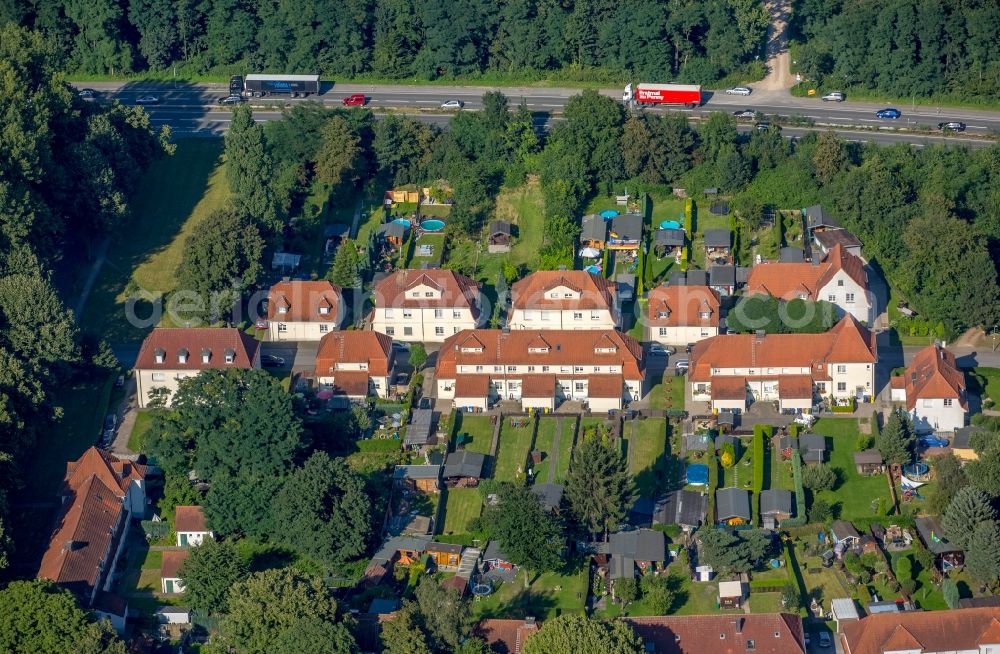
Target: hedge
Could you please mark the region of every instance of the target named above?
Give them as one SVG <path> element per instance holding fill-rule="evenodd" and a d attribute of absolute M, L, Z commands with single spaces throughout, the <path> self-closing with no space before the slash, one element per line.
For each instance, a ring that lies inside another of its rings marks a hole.
<path fill-rule="evenodd" d="M 856 400 L 853 396 L 849 401 L 849 404 L 842 406 L 834 404 L 831 408 L 832 413 L 853 413 L 856 409 Z"/>
<path fill-rule="evenodd" d="M 718 485 L 719 462 L 716 456 L 713 455 L 709 457 L 707 462 L 709 471 L 708 488 L 708 520 L 714 523 L 715 519 L 715 491 Z"/>
<path fill-rule="evenodd" d="M 751 503 L 752 511 L 756 519 L 759 515 L 758 503 L 760 499 L 760 494 L 763 489 L 764 483 L 764 462 L 765 450 L 764 443 L 765 425 L 754 425 L 752 444 L 753 472 L 752 488 L 753 492 Z"/>
<path fill-rule="evenodd" d="M 781 582 L 771 579 L 765 579 L 763 580 L 751 580 L 750 585 L 751 590 L 757 592 L 782 592 L 789 581 Z"/>
<path fill-rule="evenodd" d="M 805 499 L 805 495 L 802 480 L 802 466 L 801 457 L 799 451 L 795 449 L 792 456 L 793 476 L 795 487 L 796 507 L 797 513 L 796 517 L 783 520 L 780 526 L 787 527 L 802 526 L 806 524 L 807 520 L 807 510 Z"/>

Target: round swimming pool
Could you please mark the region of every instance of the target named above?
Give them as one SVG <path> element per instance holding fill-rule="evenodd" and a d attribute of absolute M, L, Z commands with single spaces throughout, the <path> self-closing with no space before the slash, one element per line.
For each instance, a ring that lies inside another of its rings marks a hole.
<path fill-rule="evenodd" d="M 660 225 L 660 229 L 680 229 L 680 223 L 676 221 L 663 221 Z"/>
<path fill-rule="evenodd" d="M 444 229 L 445 225 L 444 221 L 436 219 L 429 219 L 423 221 L 419 226 L 424 230 L 430 232 L 435 232 L 440 231 Z"/>
<path fill-rule="evenodd" d="M 409 228 L 411 224 L 409 220 L 407 219 L 402 218 L 398 218 L 391 221 L 395 224 L 399 224 L 403 226 L 408 229 Z"/>

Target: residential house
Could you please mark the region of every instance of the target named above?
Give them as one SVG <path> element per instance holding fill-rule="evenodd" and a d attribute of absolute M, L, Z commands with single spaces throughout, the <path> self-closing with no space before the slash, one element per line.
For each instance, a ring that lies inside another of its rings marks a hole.
<path fill-rule="evenodd" d="M 665 228 L 654 231 L 654 253 L 657 258 L 666 258 L 670 257 L 678 259 L 681 257 L 682 251 L 685 244 L 685 232 L 681 229 L 676 229 Z"/>
<path fill-rule="evenodd" d="M 379 234 L 385 242 L 395 249 L 403 247 L 410 229 L 409 225 L 402 222 L 398 222 L 394 220 L 380 225 L 378 229 Z"/>
<path fill-rule="evenodd" d="M 675 490 L 669 492 L 658 501 L 654 510 L 653 519 L 653 524 L 676 525 L 686 532 L 695 531 L 705 523 L 707 514 L 708 498 L 707 494 L 684 490 Z"/>
<path fill-rule="evenodd" d="M 844 520 L 836 520 L 831 524 L 830 529 L 831 540 L 834 545 L 838 545 L 845 549 L 853 549 L 857 547 L 860 541 L 860 535 L 852 523 Z"/>
<path fill-rule="evenodd" d="M 426 544 L 424 551 L 432 560 L 439 569 L 447 571 L 453 571 L 458 569 L 462 556 L 463 546 L 459 544 L 441 543 L 431 541 Z"/>
<path fill-rule="evenodd" d="M 805 263 L 805 254 L 802 248 L 791 246 L 788 246 L 780 248 L 779 253 L 778 261 L 784 263 Z"/>
<path fill-rule="evenodd" d="M 857 257 L 861 256 L 862 244 L 860 240 L 845 228 L 819 205 L 815 205 L 804 210 L 806 217 L 806 224 L 809 238 L 820 251 L 825 254 L 838 245 Z"/>
<path fill-rule="evenodd" d="M 551 513 L 558 513 L 560 508 L 564 489 L 563 485 L 554 483 L 535 484 L 531 487 L 533 492 L 538 496 L 541 503 L 544 508 Z"/>
<path fill-rule="evenodd" d="M 390 383 L 395 362 L 395 357 L 391 338 L 385 334 L 373 331 L 346 330 L 329 333 L 321 339 L 316 356 L 314 372 L 314 378 L 319 391 L 330 397 L 343 397 L 351 401 L 363 401 L 370 396 L 390 397 Z"/>
<path fill-rule="evenodd" d="M 985 430 L 977 426 L 969 425 L 956 430 L 954 436 L 951 441 L 951 452 L 958 458 L 964 462 L 969 461 L 978 460 L 978 454 L 972 446 L 971 441 L 975 434 L 983 434 Z"/>
<path fill-rule="evenodd" d="M 612 330 L 569 331 L 565 330 L 509 331 L 480 329 L 464 331 L 448 339 L 439 351 L 436 372 L 437 396 L 439 400 L 453 400 L 456 407 L 472 410 L 485 410 L 498 399 L 519 401 L 524 409 L 553 410 L 563 399 L 585 402 L 592 411 L 620 410 L 627 402 L 640 400 L 644 394 L 644 362 L 642 346 L 628 335 Z"/>
<path fill-rule="evenodd" d="M 532 616 L 524 619 L 488 619 L 482 620 L 474 627 L 473 634 L 483 640 L 494 654 L 522 654 L 525 644 L 529 637 L 538 631 L 539 625 Z"/>
<path fill-rule="evenodd" d="M 936 343 L 918 351 L 903 375 L 891 377 L 891 400 L 904 403 L 917 432 L 949 432 L 964 427 L 969 408 L 964 373 L 958 368 L 954 354 Z"/>
<path fill-rule="evenodd" d="M 667 559 L 665 538 L 662 532 L 649 529 L 632 529 L 611 534 L 608 542 L 597 544 L 598 561 L 607 561 L 609 577 L 613 585 L 615 580 L 625 578 L 635 578 L 636 568 L 645 572 L 650 572 L 662 567 Z"/>
<path fill-rule="evenodd" d="M 644 219 L 640 214 L 620 214 L 612 218 L 607 246 L 611 250 L 627 250 L 638 251 L 641 243 Z"/>
<path fill-rule="evenodd" d="M 468 487 L 477 486 L 481 477 L 486 455 L 468 450 L 461 450 L 447 455 L 444 465 L 442 476 L 447 487 Z"/>
<path fill-rule="evenodd" d="M 627 302 L 631 301 L 635 298 L 637 275 L 630 273 L 620 273 L 615 276 L 615 285 L 618 298 L 623 302 Z"/>
<path fill-rule="evenodd" d="M 861 475 L 869 476 L 879 474 L 883 471 L 883 459 L 880 451 L 874 448 L 871 448 L 860 452 L 855 452 L 853 456 L 857 472 Z"/>
<path fill-rule="evenodd" d="M 831 603 L 831 614 L 837 626 L 836 630 L 837 634 L 841 632 L 842 623 L 861 619 L 857 607 L 853 598 L 834 598 Z"/>
<path fill-rule="evenodd" d="M 404 442 L 405 447 L 411 449 L 419 449 L 430 445 L 431 441 L 435 434 L 436 416 L 432 409 L 421 409 L 417 408 L 412 410 L 410 423 L 407 427 Z"/>
<path fill-rule="evenodd" d="M 720 298 L 719 293 L 707 286 L 671 286 L 658 286 L 649 292 L 647 310 L 647 339 L 665 345 L 684 346 L 719 334 L 720 318 Z"/>
<path fill-rule="evenodd" d="M 845 654 L 946 654 L 961 653 L 991 654 L 1000 650 L 1000 607 L 984 607 L 933 611 L 911 611 L 870 614 L 858 620 L 847 621 L 842 625 L 839 640 Z"/>
<path fill-rule="evenodd" d="M 516 571 L 517 567 L 505 554 L 499 541 L 495 540 L 490 540 L 482 556 L 482 561 L 487 565 L 486 570 L 491 570 L 496 569 L 505 572 L 511 572 Z"/>
<path fill-rule="evenodd" d="M 862 323 L 870 325 L 874 322 L 875 298 L 870 289 L 864 262 L 837 245 L 817 263 L 798 263 L 766 262 L 753 266 L 750 270 L 746 290 L 747 295 L 763 294 L 787 301 L 798 299 L 813 301 L 823 300 L 835 306 L 839 315 L 850 314 Z"/>
<path fill-rule="evenodd" d="M 705 270 L 698 270 L 678 271 L 674 270 L 668 277 L 668 286 L 709 286 L 709 281 L 708 272 Z"/>
<path fill-rule="evenodd" d="M 732 235 L 729 229 L 709 229 L 704 232 L 704 245 L 706 253 L 706 263 L 723 264 L 732 263 L 731 258 Z"/>
<path fill-rule="evenodd" d="M 378 282 L 374 288 L 374 304 L 372 330 L 388 335 L 395 340 L 410 342 L 442 342 L 450 336 L 462 330 L 475 328 L 480 321 L 479 286 L 474 280 L 450 270 L 415 270 L 405 269 L 395 271 Z"/>
<path fill-rule="evenodd" d="M 798 437 L 798 442 L 799 448 L 803 462 L 809 465 L 813 465 L 823 463 L 826 458 L 826 437 L 815 434 L 806 434 Z"/>
<path fill-rule="evenodd" d="M 503 253 L 510 252 L 512 244 L 512 231 L 510 222 L 500 220 L 494 220 L 489 224 L 488 243 L 488 253 Z"/>
<path fill-rule="evenodd" d="M 552 329 L 572 330 L 615 329 L 621 326 L 621 317 L 616 304 L 617 290 L 615 284 L 599 275 L 580 270 L 563 270 L 559 271 L 538 271 L 514 283 L 511 288 L 512 303 L 508 327 L 513 330 L 529 330 Z"/>
<path fill-rule="evenodd" d="M 123 598 L 110 594 L 112 575 L 124 548 L 132 521 L 143 518 L 146 510 L 146 465 L 126 461 L 91 446 L 77 461 L 69 462 L 60 494 L 61 502 L 55 529 L 43 554 L 37 576 L 51 581 L 72 592 L 84 607 L 93 609 L 99 617 L 107 617 L 118 631 L 124 631 L 127 604 Z"/>
<path fill-rule="evenodd" d="M 711 265 L 708 270 L 709 278 L 709 286 L 722 296 L 730 296 L 735 293 L 739 285 L 738 272 L 745 269 L 739 268 L 731 264 Z"/>
<path fill-rule="evenodd" d="M 746 593 L 745 592 L 743 583 L 739 581 L 721 581 L 718 585 L 718 600 L 720 609 L 738 609 L 742 608 Z"/>
<path fill-rule="evenodd" d="M 393 478 L 394 484 L 398 487 L 413 491 L 428 492 L 438 492 L 441 487 L 440 481 L 442 466 L 438 465 L 397 465 L 394 469 Z"/>
<path fill-rule="evenodd" d="M 933 516 L 915 517 L 914 523 L 918 536 L 928 550 L 934 555 L 936 565 L 945 573 L 954 569 L 961 568 L 964 564 L 964 551 L 959 547 L 949 542 L 944 536 L 944 532 L 937 517 Z"/>
<path fill-rule="evenodd" d="M 598 215 L 589 215 L 582 218 L 582 229 L 580 237 L 580 243 L 582 247 L 589 247 L 603 250 L 606 246 L 608 234 L 608 226 L 606 220 L 602 217 Z"/>
<path fill-rule="evenodd" d="M 735 616 L 730 614 L 636 617 L 623 618 L 635 631 L 643 643 L 643 651 L 649 654 L 704 654 L 709 651 L 718 654 L 805 654 L 804 630 L 800 616 L 789 613 L 759 613 Z"/>
<path fill-rule="evenodd" d="M 793 504 L 793 496 L 791 491 L 783 489 L 768 489 L 760 492 L 760 514 L 765 527 L 775 530 L 782 520 L 789 519 L 794 515 Z"/>
<path fill-rule="evenodd" d="M 364 577 L 365 582 L 369 584 L 377 584 L 384 580 L 395 564 L 408 565 L 419 561 L 422 556 L 427 545 L 431 540 L 430 536 L 396 536 L 387 540 L 373 556 L 365 570 Z"/>
<path fill-rule="evenodd" d="M 187 625 L 191 624 L 191 610 L 185 607 L 169 606 L 160 606 L 155 610 L 154 615 L 157 623 L 163 625 Z"/>
<path fill-rule="evenodd" d="M 160 573 L 161 581 L 161 592 L 167 594 L 182 593 L 186 590 L 183 581 L 180 575 L 180 570 L 184 562 L 187 558 L 189 554 L 189 550 L 167 550 L 162 552 L 161 569 Z"/>
<path fill-rule="evenodd" d="M 690 356 L 689 381 L 692 385 L 692 396 L 695 401 L 710 401 L 712 409 L 741 411 L 746 408 L 748 397 L 753 401 L 777 401 L 780 410 L 809 411 L 818 398 L 829 396 L 841 400 L 852 398 L 864 401 L 872 397 L 877 356 L 875 337 L 851 315 L 847 315 L 828 332 L 817 334 L 743 334 L 721 335 L 695 343 Z"/>
<path fill-rule="evenodd" d="M 202 544 L 205 539 L 214 539 L 214 534 L 207 526 L 206 519 L 202 507 L 198 506 L 183 506 L 175 506 L 174 530 L 176 534 L 176 543 L 178 547 L 198 546 Z"/>
<path fill-rule="evenodd" d="M 716 520 L 717 524 L 736 525 L 750 524 L 751 520 L 751 512 L 748 492 L 740 488 L 729 487 L 716 490 Z"/>
<path fill-rule="evenodd" d="M 163 396 L 168 407 L 181 380 L 195 376 L 203 370 L 249 369 L 260 367 L 260 343 L 250 336 L 234 328 L 163 328 L 157 327 L 147 336 L 140 349 L 135 364 L 135 373 L 137 401 L 140 408 L 146 408 L 151 398 Z"/>
<path fill-rule="evenodd" d="M 270 288 L 268 300 L 268 322 L 269 336 L 272 341 L 318 341 L 326 334 L 337 329 L 342 320 L 346 309 L 340 287 L 325 280 L 307 281 L 294 280 L 278 282 Z"/>

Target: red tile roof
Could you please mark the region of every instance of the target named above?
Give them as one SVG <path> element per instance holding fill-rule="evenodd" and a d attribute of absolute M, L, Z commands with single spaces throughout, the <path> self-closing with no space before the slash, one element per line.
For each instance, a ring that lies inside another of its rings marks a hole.
<path fill-rule="evenodd" d="M 258 341 L 234 328 L 155 328 L 146 338 L 139 352 L 135 365 L 136 369 L 193 370 L 239 368 L 253 368 L 260 345 Z M 235 357 L 233 363 L 226 364 L 226 351 L 234 352 Z M 180 363 L 178 357 L 182 351 L 187 353 L 186 363 Z M 156 352 L 161 352 L 164 357 L 163 363 L 156 363 Z M 209 363 L 203 363 L 203 353 L 206 349 L 210 355 Z"/>
<path fill-rule="evenodd" d="M 450 270 L 439 269 L 435 270 L 412 270 L 407 269 L 395 271 L 380 281 L 374 288 L 375 307 L 386 308 L 471 308 L 474 316 L 478 314 L 478 305 L 479 285 L 474 280 Z M 413 298 L 406 292 L 421 285 L 426 285 L 442 292 L 440 298 Z"/>
<path fill-rule="evenodd" d="M 370 377 L 369 372 L 365 371 L 342 370 L 334 372 L 334 394 L 341 394 L 350 397 L 364 397 L 368 395 L 370 388 Z"/>
<path fill-rule="evenodd" d="M 907 410 L 915 409 L 917 399 L 940 399 L 945 398 L 958 399 L 963 409 L 968 409 L 965 393 L 965 375 L 958 369 L 954 354 L 936 344 L 932 344 L 917 353 L 904 374 L 902 382 L 906 391 Z"/>
<path fill-rule="evenodd" d="M 205 532 L 209 531 L 204 513 L 201 506 L 175 506 L 175 523 L 174 527 L 176 532 Z"/>
<path fill-rule="evenodd" d="M 915 650 L 929 652 L 979 650 L 981 645 L 1000 646 L 1000 607 L 988 607 L 926 612 L 880 613 L 869 615 L 857 621 L 844 622 L 841 626 L 846 654 L 881 654 L 885 651 L 896 650 Z"/>
<path fill-rule="evenodd" d="M 703 327 L 718 327 L 720 319 L 720 298 L 716 291 L 707 286 L 660 286 L 649 292 L 647 323 L 652 327 L 696 326 Z M 700 317 L 702 313 L 710 313 L 707 318 Z"/>
<path fill-rule="evenodd" d="M 750 270 L 746 288 L 747 294 L 761 293 L 787 300 L 796 299 L 801 295 L 810 300 L 824 299 L 818 295 L 841 269 L 862 288 L 868 290 L 867 277 L 862 260 L 846 251 L 839 243 L 833 247 L 819 264 L 790 262 L 770 262 L 757 265 Z"/>
<path fill-rule="evenodd" d="M 700 341 L 694 345 L 690 357 L 691 368 L 689 376 L 692 381 L 708 381 L 712 379 L 711 369 L 716 368 L 753 368 L 810 367 L 814 378 L 826 375 L 826 363 L 875 363 L 877 359 L 875 337 L 852 316 L 848 313 L 828 332 L 817 334 L 770 334 L 760 338 L 753 334 L 720 335 Z"/>
<path fill-rule="evenodd" d="M 337 376 L 336 363 L 367 363 L 369 375 L 386 377 L 391 369 L 392 357 L 392 339 L 385 334 L 369 331 L 348 330 L 328 333 L 322 337 L 316 356 L 315 373 L 317 377 Z"/>
<path fill-rule="evenodd" d="M 179 572 L 182 565 L 189 555 L 189 550 L 166 550 L 162 552 L 161 573 L 161 578 L 180 578 Z"/>
<path fill-rule="evenodd" d="M 457 375 L 455 385 L 455 398 L 471 398 L 486 397 L 489 392 L 489 377 L 486 375 Z"/>
<path fill-rule="evenodd" d="M 541 375 L 533 374 L 531 375 L 524 375 L 522 383 L 522 397 L 527 398 L 552 398 L 555 394 L 555 389 L 556 379 L 554 375 Z"/>
<path fill-rule="evenodd" d="M 529 623 L 524 620 L 506 619 L 487 619 L 479 622 L 474 629 L 474 634 L 484 640 L 493 652 L 500 654 L 520 654 L 523 650 L 526 640 L 539 629 L 539 624 L 534 622 Z"/>
<path fill-rule="evenodd" d="M 619 365 L 625 378 L 631 380 L 642 380 L 644 365 L 641 345 L 632 337 L 614 330 L 523 330 L 508 332 L 486 329 L 462 331 L 448 338 L 439 351 L 436 376 L 440 379 L 454 378 L 460 365 L 535 365 L 541 373 L 541 366 L 572 366 Z M 518 377 L 527 378 L 532 373 L 516 373 Z M 485 373 L 494 374 L 490 368 Z"/>
<path fill-rule="evenodd" d="M 801 376 L 784 376 L 778 377 L 778 389 L 779 397 L 783 399 L 811 399 L 813 396 L 813 379 L 809 376 L 799 375 Z"/>
<path fill-rule="evenodd" d="M 711 398 L 714 400 L 741 400 L 745 401 L 747 396 L 746 377 L 726 376 L 716 378 L 712 380 L 711 389 Z"/>
<path fill-rule="evenodd" d="M 326 280 L 308 281 L 297 281 L 279 282 L 272 286 L 269 292 L 268 311 L 268 319 L 291 322 L 337 322 L 342 302 L 342 289 Z M 286 309 L 284 313 L 279 312 L 281 308 Z"/>
<path fill-rule="evenodd" d="M 622 398 L 624 391 L 624 382 L 621 375 L 593 375 L 588 378 L 588 396 L 599 398 Z"/>
<path fill-rule="evenodd" d="M 513 284 L 511 288 L 512 307 L 516 309 L 586 310 L 591 309 L 613 310 L 617 288 L 615 284 L 601 276 L 581 270 L 568 270 L 566 271 L 541 271 L 533 273 Z M 549 297 L 551 291 L 560 287 L 566 287 L 572 292 L 580 294 L 580 298 Z"/>
<path fill-rule="evenodd" d="M 796 615 L 781 613 L 772 614 L 662 616 L 626 618 L 625 622 L 630 624 L 645 644 L 658 654 L 744 654 L 749 651 L 759 654 L 805 654 L 802 620 Z M 751 650 L 750 641 L 754 641 Z"/>

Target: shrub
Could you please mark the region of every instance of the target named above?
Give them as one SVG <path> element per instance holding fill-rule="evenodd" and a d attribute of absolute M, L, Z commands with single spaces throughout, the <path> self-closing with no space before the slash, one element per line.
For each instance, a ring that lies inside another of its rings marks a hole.
<path fill-rule="evenodd" d="M 814 501 L 808 512 L 809 522 L 818 523 L 825 523 L 831 516 L 832 511 L 830 505 L 824 500 L 820 499 Z"/>
<path fill-rule="evenodd" d="M 810 466 L 803 470 L 802 475 L 803 486 L 813 491 L 828 490 L 833 488 L 836 483 L 837 477 L 836 473 L 828 465 L 822 464 Z"/>
<path fill-rule="evenodd" d="M 635 578 L 623 578 L 614 581 L 614 590 L 615 596 L 624 602 L 632 602 L 639 598 L 639 589 L 638 584 Z"/>

